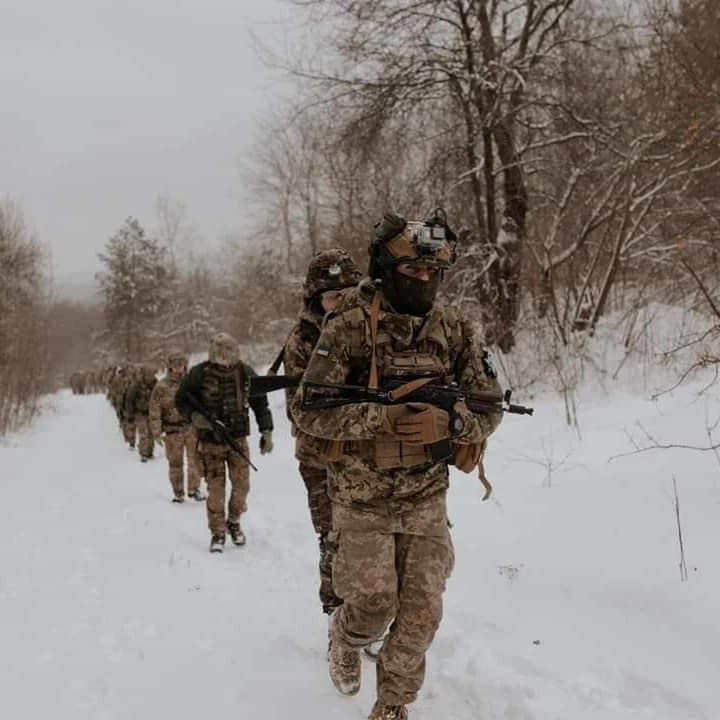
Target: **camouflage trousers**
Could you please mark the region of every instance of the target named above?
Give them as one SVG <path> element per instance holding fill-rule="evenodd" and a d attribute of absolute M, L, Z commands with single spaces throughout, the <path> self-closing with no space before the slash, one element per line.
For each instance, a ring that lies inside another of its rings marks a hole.
<path fill-rule="evenodd" d="M 299 469 L 307 490 L 309 507 L 313 526 L 319 537 L 320 554 L 319 563 L 320 584 L 319 595 L 324 613 L 330 613 L 342 602 L 333 591 L 332 574 L 332 564 L 336 549 L 334 543 L 329 535 L 332 529 L 332 505 L 327 493 L 327 472 L 325 468 L 310 465 L 306 463 L 300 462 Z"/>
<path fill-rule="evenodd" d="M 138 448 L 140 457 L 144 457 L 148 458 L 153 456 L 154 445 L 154 441 L 150 427 L 148 415 L 136 414 L 135 419 L 135 424 L 137 428 L 138 436 Z"/>
<path fill-rule="evenodd" d="M 227 511 L 227 522 L 236 522 L 247 509 L 247 498 L 250 488 L 248 462 L 226 445 L 208 442 L 201 442 L 198 447 L 202 463 L 208 491 L 207 508 L 208 524 L 211 534 L 224 536 L 226 532 L 226 515 L 225 511 L 226 491 L 226 466 L 231 488 Z M 238 438 L 237 441 L 244 453 L 249 456 L 247 438 Z"/>
<path fill-rule="evenodd" d="M 175 496 L 184 496 L 185 474 L 184 463 L 186 454 L 187 458 L 187 490 L 188 494 L 195 492 L 200 488 L 201 480 L 201 462 L 197 450 L 197 436 L 192 426 L 184 428 L 165 432 L 164 441 L 165 452 L 169 467 L 169 479 Z"/>
<path fill-rule="evenodd" d="M 136 424 L 135 419 L 125 419 L 121 419 L 121 427 L 124 439 L 130 446 L 131 448 L 135 448 L 136 444 Z"/>
<path fill-rule="evenodd" d="M 377 699 L 383 705 L 405 705 L 414 701 L 423 683 L 425 672 L 425 656 L 442 618 L 442 594 L 454 563 L 454 554 L 449 532 L 442 536 L 424 536 L 341 529 L 338 533 L 338 549 L 334 565 L 334 588 L 344 602 L 337 612 L 336 639 L 350 646 L 360 648 L 380 638 L 389 623 L 390 628 L 377 661 Z"/>

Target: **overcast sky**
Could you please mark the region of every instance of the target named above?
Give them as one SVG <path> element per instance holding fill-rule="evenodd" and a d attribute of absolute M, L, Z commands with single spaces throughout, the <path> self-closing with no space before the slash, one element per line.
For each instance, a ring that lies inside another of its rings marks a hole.
<path fill-rule="evenodd" d="M 279 20 L 288 12 L 281 0 L 0 0 L 0 194 L 18 201 L 40 240 L 51 248 L 54 275 L 59 287 L 89 286 L 98 267 L 96 255 L 127 215 L 136 215 L 147 228 L 155 223 L 154 204 L 161 193 L 185 201 L 191 221 L 210 244 L 238 228 L 242 214 L 241 189 L 235 161 L 249 143 L 260 112 L 269 106 L 281 80 L 264 68 L 253 50 L 251 31 L 267 42 L 283 36 Z"/>

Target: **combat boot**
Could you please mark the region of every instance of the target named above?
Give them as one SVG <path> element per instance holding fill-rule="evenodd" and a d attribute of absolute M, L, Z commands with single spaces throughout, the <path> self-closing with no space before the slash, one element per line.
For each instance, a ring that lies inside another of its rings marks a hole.
<path fill-rule="evenodd" d="M 336 626 L 338 611 L 332 614 L 331 624 L 329 658 L 329 674 L 336 689 L 343 695 L 354 695 L 359 692 L 361 683 L 361 660 L 360 651 L 342 642 L 338 637 Z"/>
<path fill-rule="evenodd" d="M 369 716 L 368 720 L 408 720 L 408 712 L 406 706 L 402 705 L 383 705 L 377 700 Z"/>
<path fill-rule="evenodd" d="M 242 546 L 246 544 L 246 539 L 245 535 L 240 526 L 239 520 L 235 522 L 227 521 L 227 528 L 232 540 L 233 544 L 237 546 Z"/>
<path fill-rule="evenodd" d="M 188 493 L 188 497 L 200 502 L 200 501 L 204 501 L 207 499 L 207 495 L 201 490 L 199 489 Z"/>
<path fill-rule="evenodd" d="M 179 494 L 175 494 L 172 500 L 173 503 L 184 503 L 185 499 L 184 494 L 180 493 Z"/>
<path fill-rule="evenodd" d="M 213 535 L 211 539 L 210 550 L 211 553 L 222 553 L 224 549 L 225 541 L 225 535 Z"/>

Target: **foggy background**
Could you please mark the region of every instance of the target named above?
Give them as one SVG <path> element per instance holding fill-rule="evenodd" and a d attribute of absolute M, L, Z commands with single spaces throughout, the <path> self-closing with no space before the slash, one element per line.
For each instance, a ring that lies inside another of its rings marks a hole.
<path fill-rule="evenodd" d="M 253 45 L 253 36 L 270 45 L 281 41 L 285 30 L 279 22 L 289 9 L 281 0 L 130 0 L 122 3 L 115 0 L 0 0 L 0 84 L 3 98 L 0 113 L 0 195 L 13 195 L 42 245 L 48 248 L 56 294 L 80 298 L 96 297 L 95 272 L 101 268 L 96 256 L 118 225 L 130 214 L 150 223 L 159 194 L 185 202 L 188 222 L 197 230 L 196 241 L 207 249 L 223 236 L 236 234 L 242 219 L 243 189 L 235 165 L 250 141 L 259 112 L 270 103 L 270 95 L 283 82 L 261 64 Z"/>

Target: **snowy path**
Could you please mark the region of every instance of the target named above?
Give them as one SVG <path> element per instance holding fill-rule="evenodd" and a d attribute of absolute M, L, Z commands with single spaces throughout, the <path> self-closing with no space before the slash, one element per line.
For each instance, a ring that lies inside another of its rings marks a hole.
<path fill-rule="evenodd" d="M 195 503 L 171 505 L 164 458 L 142 466 L 124 446 L 103 397 L 54 396 L 54 408 L 29 431 L 0 446 L 0 475 L 4 499 L 0 511 L 0 716 L 60 720 L 226 717 L 265 720 L 348 720 L 366 717 L 373 698 L 374 668 L 367 662 L 362 693 L 352 700 L 337 696 L 326 675 L 324 619 L 316 604 L 316 548 L 279 398 L 273 411 L 280 425 L 276 453 L 258 460 L 246 523 L 248 547 L 209 555 L 204 508 Z M 496 501 L 481 504 L 479 483 L 470 476 L 455 476 L 451 496 L 457 563 L 446 597 L 446 616 L 429 657 L 427 682 L 411 720 L 719 720 L 720 628 L 717 607 L 720 590 L 720 482 L 713 458 L 647 454 L 606 463 L 609 456 L 628 448 L 617 409 L 605 400 L 595 407 L 580 451 L 554 405 L 541 405 L 535 419 L 509 418 L 498 433 L 488 468 L 496 486 Z M 625 397 L 622 409 L 659 432 L 690 433 L 700 411 L 681 398 L 660 407 Z M 680 584 L 671 490 L 672 473 L 679 477 L 690 581 Z M 560 458 L 575 453 L 545 488 L 542 455 Z M 667 411 L 674 408 L 686 414 L 674 419 Z"/>

